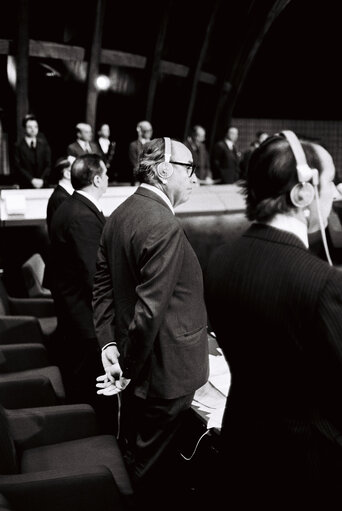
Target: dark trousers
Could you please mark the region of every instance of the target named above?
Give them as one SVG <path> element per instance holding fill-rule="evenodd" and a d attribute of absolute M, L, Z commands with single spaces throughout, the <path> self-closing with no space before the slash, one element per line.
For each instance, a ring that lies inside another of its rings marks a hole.
<path fill-rule="evenodd" d="M 179 455 L 176 448 L 176 437 L 179 432 L 187 411 L 190 407 L 193 398 L 193 394 L 174 399 L 149 398 L 145 399 L 139 398 L 133 395 L 128 386 L 122 394 L 121 423 L 120 442 L 136 494 L 141 497 L 148 496 L 150 502 L 151 494 L 156 495 L 155 488 L 169 487 L 174 489 L 175 481 L 174 467 Z"/>
<path fill-rule="evenodd" d="M 116 396 L 105 396 L 97 394 L 96 382 L 96 378 L 105 372 L 104 371 L 101 360 L 101 352 L 96 338 L 83 338 L 77 335 L 61 334 L 58 339 L 59 343 L 57 359 L 62 373 L 66 391 L 67 403 L 86 403 L 91 405 L 94 409 L 96 413 L 101 433 L 113 434 L 117 434 L 117 417 L 118 409 Z"/>

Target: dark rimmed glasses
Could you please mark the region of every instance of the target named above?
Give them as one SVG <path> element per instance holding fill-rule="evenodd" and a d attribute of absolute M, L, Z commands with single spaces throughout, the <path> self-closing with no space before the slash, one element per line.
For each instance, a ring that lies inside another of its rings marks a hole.
<path fill-rule="evenodd" d="M 188 177 L 191 177 L 194 173 L 195 172 L 197 167 L 195 164 L 182 162 L 172 161 L 171 161 L 168 163 L 179 165 L 186 167 L 187 173 L 188 173 Z"/>

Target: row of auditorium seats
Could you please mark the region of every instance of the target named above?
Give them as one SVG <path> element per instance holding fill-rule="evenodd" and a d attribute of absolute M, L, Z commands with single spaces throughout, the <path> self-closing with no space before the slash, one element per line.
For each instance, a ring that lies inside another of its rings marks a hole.
<path fill-rule="evenodd" d="M 135 506 L 130 480 L 115 436 L 102 434 L 99 430 L 96 415 L 92 407 L 87 404 L 66 404 L 65 390 L 61 373 L 51 358 L 50 343 L 56 324 L 51 297 L 21 299 L 9 296 L 4 284 L 0 278 L 0 510 L 12 511 L 43 510 L 62 511 L 76 510 L 119 511 L 132 510 Z"/>

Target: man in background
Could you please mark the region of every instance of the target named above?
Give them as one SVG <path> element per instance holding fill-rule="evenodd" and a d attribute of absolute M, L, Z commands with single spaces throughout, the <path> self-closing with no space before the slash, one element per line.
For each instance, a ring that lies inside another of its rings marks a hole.
<path fill-rule="evenodd" d="M 205 145 L 206 133 L 205 129 L 201 125 L 196 125 L 192 127 L 191 132 L 184 143 L 190 150 L 193 157 L 193 161 L 196 166 L 196 175 L 199 181 L 209 185 L 213 182 L 211 169 L 210 168 L 210 161 L 208 152 Z"/>
<path fill-rule="evenodd" d="M 137 135 L 137 139 L 133 141 L 129 144 L 128 153 L 129 159 L 131 166 L 131 184 L 134 185 L 135 181 L 134 175 L 137 170 L 139 166 L 139 159 L 142 152 L 144 146 L 146 142 L 150 141 L 153 133 L 153 128 L 149 121 L 143 120 L 138 123 L 136 127 Z"/>
<path fill-rule="evenodd" d="M 85 123 L 78 123 L 76 126 L 76 141 L 67 146 L 67 155 L 75 158 L 83 154 L 92 153 L 101 155 L 101 150 L 97 143 L 93 141 L 93 132 L 92 128 L 89 124 Z"/>
<path fill-rule="evenodd" d="M 53 215 L 61 203 L 66 199 L 71 196 L 74 190 L 71 184 L 71 162 L 69 158 L 65 157 L 61 157 L 56 161 L 54 169 L 54 174 L 58 181 L 58 183 L 53 192 L 49 198 L 47 205 L 47 214 L 46 218 L 48 231 L 50 236 L 50 231 L 52 219 Z"/>
<path fill-rule="evenodd" d="M 41 188 L 46 186 L 47 184 L 51 168 L 51 151 L 50 146 L 45 137 L 39 131 L 39 127 L 37 119 L 32 114 L 25 116 L 22 123 L 24 130 L 24 135 L 22 139 L 14 145 L 14 169 L 18 183 L 21 188 Z"/>
<path fill-rule="evenodd" d="M 107 169 L 101 157 L 95 154 L 84 154 L 75 159 L 71 168 L 71 183 L 75 191 L 72 196 L 63 201 L 53 215 L 50 232 L 51 236 L 51 270 L 52 282 L 51 291 L 55 301 L 60 339 L 60 366 L 64 377 L 68 402 L 75 403 L 90 403 L 97 413 L 102 429 L 108 428 L 108 432 L 113 432 L 114 422 L 108 419 L 107 413 L 114 413 L 114 407 L 96 394 L 95 380 L 102 368 L 100 353 L 93 324 L 92 299 L 92 289 L 96 263 L 96 256 L 100 238 L 105 221 L 99 200 L 105 192 L 108 184 Z"/>
<path fill-rule="evenodd" d="M 231 126 L 227 130 L 225 136 L 214 145 L 212 155 L 212 168 L 215 177 L 221 179 L 222 184 L 233 184 L 239 179 L 240 169 L 240 154 L 237 150 L 236 145 L 239 133 L 236 127 Z"/>

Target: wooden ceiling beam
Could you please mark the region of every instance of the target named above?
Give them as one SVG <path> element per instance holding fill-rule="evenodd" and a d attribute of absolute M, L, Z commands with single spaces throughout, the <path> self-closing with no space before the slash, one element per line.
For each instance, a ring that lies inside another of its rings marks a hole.
<path fill-rule="evenodd" d="M 146 74 L 147 92 L 145 113 L 144 118 L 151 122 L 156 91 L 161 70 L 161 59 L 163 52 L 171 8 L 172 4 L 172 0 L 168 0 L 165 4 L 163 11 L 158 33 L 152 57 L 147 59 L 146 70 Z"/>
<path fill-rule="evenodd" d="M 98 0 L 96 4 L 96 11 L 95 15 L 94 28 L 90 50 L 90 55 L 88 64 L 87 81 L 86 104 L 86 116 L 85 114 L 86 121 L 95 131 L 98 94 L 98 89 L 96 85 L 96 80 L 99 74 L 99 69 L 101 52 L 103 28 L 106 0 Z"/>
<path fill-rule="evenodd" d="M 184 125 L 183 138 L 184 140 L 189 133 L 190 127 L 192 120 L 194 107 L 197 94 L 197 91 L 200 80 L 201 69 L 206 55 L 209 42 L 216 18 L 221 1 L 222 0 L 216 0 L 213 5 L 209 21 L 206 25 L 204 37 L 202 39 L 202 43 L 200 46 L 197 58 L 195 60 L 195 65 L 190 68 L 188 79 L 189 83 L 188 94 L 188 106 Z"/>
<path fill-rule="evenodd" d="M 290 2 L 292 0 L 272 0 L 270 7 L 266 11 L 264 16 L 260 16 L 260 4 L 254 0 L 252 0 L 248 14 L 244 23 L 246 28 L 242 35 L 241 42 L 239 45 L 240 49 L 235 58 L 233 66 L 226 68 L 217 82 L 217 101 L 216 106 L 213 110 L 214 114 L 209 145 L 210 151 L 217 137 L 223 136 L 223 132 L 230 123 L 234 107 L 240 91 L 252 63 L 268 31 L 276 19 Z M 218 127 L 221 120 L 222 134 Z"/>

